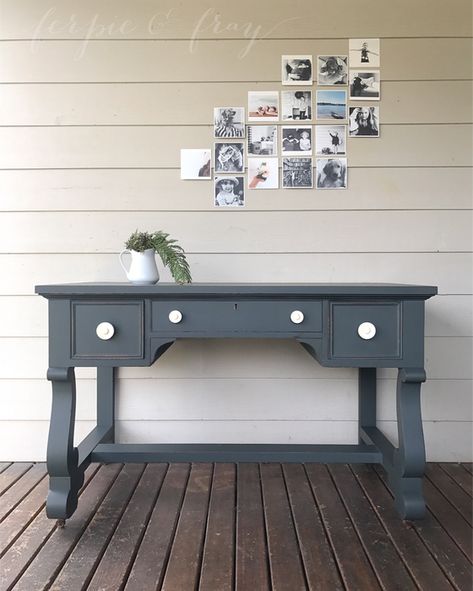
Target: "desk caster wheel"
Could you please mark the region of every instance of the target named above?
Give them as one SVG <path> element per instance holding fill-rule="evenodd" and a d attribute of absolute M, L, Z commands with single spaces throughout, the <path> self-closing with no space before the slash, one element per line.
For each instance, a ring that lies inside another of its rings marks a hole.
<path fill-rule="evenodd" d="M 65 526 L 66 520 L 64 519 L 58 519 L 56 523 L 56 524 L 59 529 L 63 529 Z"/>

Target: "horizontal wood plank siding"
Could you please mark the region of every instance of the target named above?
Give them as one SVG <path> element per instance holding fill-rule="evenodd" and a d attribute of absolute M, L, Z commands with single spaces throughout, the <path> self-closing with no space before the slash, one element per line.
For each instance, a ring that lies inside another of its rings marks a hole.
<path fill-rule="evenodd" d="M 472 62 L 471 5 L 470 1 L 382 0 L 360 17 L 360 6 L 350 0 L 304 5 L 303 14 L 289 4 L 242 0 L 234 4 L 218 0 L 210 7 L 204 1 L 131 3 L 127 0 L 65 1 L 53 5 L 50 0 L 0 0 L 0 268 L 5 281 L 0 281 L 0 461 L 44 460 L 51 395 L 45 376 L 47 365 L 47 302 L 33 295 L 35 284 L 82 281 L 123 281 L 116 257 L 129 233 L 137 228 L 164 229 L 177 238 L 187 252 L 195 281 L 274 282 L 389 282 L 439 285 L 439 296 L 426 303 L 426 368 L 429 378 L 422 395 L 428 458 L 435 460 L 471 460 L 472 318 Z M 210 431 L 215 441 L 356 441 L 357 377 L 354 369 L 321 368 L 293 341 L 217 341 L 179 342 L 152 368 L 127 368 L 119 371 L 117 411 L 119 436 L 124 440 L 204 441 Z M 238 211 L 214 210 L 211 182 L 179 181 L 179 149 L 212 146 L 212 107 L 245 104 L 249 90 L 280 90 L 281 54 L 348 54 L 348 38 L 381 37 L 380 139 L 348 139 L 348 190 L 247 192 L 246 207 Z M 95 416 L 95 371 L 81 367 L 78 373 L 78 439 L 92 427 Z M 395 441 L 394 369 L 379 371 L 379 420 L 384 431 Z M 170 281 L 169 270 L 160 269 L 162 281 Z"/>

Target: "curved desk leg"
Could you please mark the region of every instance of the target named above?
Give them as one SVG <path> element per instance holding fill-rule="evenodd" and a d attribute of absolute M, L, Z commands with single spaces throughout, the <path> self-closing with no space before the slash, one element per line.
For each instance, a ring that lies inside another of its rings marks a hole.
<path fill-rule="evenodd" d="M 53 400 L 47 451 L 47 466 L 50 479 L 50 483 L 46 506 L 46 513 L 49 518 L 56 518 L 61 522 L 72 515 L 77 506 L 78 500 L 78 492 L 84 481 L 84 473 L 78 466 L 78 450 L 73 445 L 76 397 L 74 367 L 66 368 L 49 368 L 47 378 L 52 382 Z"/>
<path fill-rule="evenodd" d="M 394 454 L 394 465 L 390 475 L 390 482 L 395 498 L 396 507 L 402 517 L 406 519 L 419 519 L 425 515 L 425 504 L 422 491 L 422 479 L 425 467 L 425 448 L 422 424 L 420 396 L 421 384 L 427 378 L 423 368 L 406 368 L 398 370 L 397 389 L 397 414 L 399 445 Z"/>

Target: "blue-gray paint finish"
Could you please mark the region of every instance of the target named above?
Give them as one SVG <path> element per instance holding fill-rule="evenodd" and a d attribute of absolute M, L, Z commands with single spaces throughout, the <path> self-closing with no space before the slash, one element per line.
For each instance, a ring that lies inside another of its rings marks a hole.
<path fill-rule="evenodd" d="M 371 462 L 382 463 L 388 472 L 399 514 L 404 518 L 421 518 L 425 511 L 422 488 L 425 454 L 420 405 L 420 385 L 425 380 L 424 361 L 424 301 L 437 293 L 437 287 L 390 284 L 209 284 L 138 286 L 127 284 L 64 284 L 37 286 L 36 292 L 49 299 L 49 378 L 53 388 L 53 404 L 48 445 L 48 469 L 51 481 L 46 510 L 49 517 L 63 520 L 71 516 L 77 505 L 77 496 L 86 466 L 92 461 L 198 461 Z M 150 366 L 173 344 L 177 338 L 295 338 L 322 366 L 359 367 L 359 444 L 350 446 L 328 445 L 127 445 L 114 443 L 114 368 L 125 366 Z M 97 366 L 97 426 L 77 448 L 73 446 L 75 407 L 75 385 L 74 368 L 78 366 Z M 376 427 L 376 371 L 378 367 L 398 367 L 397 404 L 399 447 L 395 448 Z M 115 336 L 108 341 L 100 341 L 95 332 L 96 325 L 106 320 L 115 326 Z M 374 339 L 362 340 L 356 332 L 361 322 L 372 322 L 378 328 Z M 184 314 L 180 324 L 172 324 L 167 317 L 172 309 L 178 309 Z M 304 321 L 298 325 L 290 322 L 290 313 L 296 309 L 304 312 Z"/>

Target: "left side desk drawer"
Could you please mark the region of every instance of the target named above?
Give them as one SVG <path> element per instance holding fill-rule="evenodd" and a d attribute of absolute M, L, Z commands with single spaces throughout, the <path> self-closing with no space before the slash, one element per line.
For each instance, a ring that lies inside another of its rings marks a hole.
<path fill-rule="evenodd" d="M 111 358 L 132 359 L 143 359 L 144 325 L 144 306 L 142 301 L 102 302 L 72 301 L 71 306 L 71 351 L 73 359 L 86 359 L 90 358 L 107 359 Z"/>

